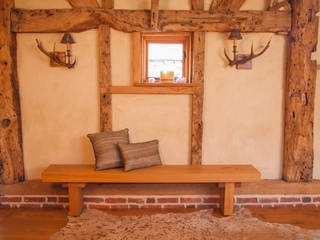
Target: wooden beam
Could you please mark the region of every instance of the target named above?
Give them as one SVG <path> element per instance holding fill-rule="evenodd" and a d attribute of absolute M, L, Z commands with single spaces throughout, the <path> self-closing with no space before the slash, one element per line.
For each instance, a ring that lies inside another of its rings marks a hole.
<path fill-rule="evenodd" d="M 136 87 L 128 86 L 111 86 L 110 89 L 110 93 L 113 94 L 177 94 L 192 95 L 194 92 L 194 88 L 192 87 L 146 87 L 140 86 Z"/>
<path fill-rule="evenodd" d="M 96 0 L 67 0 L 68 3 L 74 8 L 98 8 L 99 6 L 99 5 Z"/>
<path fill-rule="evenodd" d="M 131 42 L 132 46 L 131 45 L 132 52 L 131 63 L 132 71 L 131 69 L 132 84 L 134 85 L 142 82 L 142 44 L 141 33 L 139 32 L 136 32 L 132 33 L 132 40 Z"/>
<path fill-rule="evenodd" d="M 108 24 L 113 28 L 117 30 L 126 32 L 145 31 L 150 31 L 150 11 L 143 10 L 85 9 L 59 9 L 37 10 L 32 10 L 14 9 L 11 14 L 12 16 L 12 31 L 21 33 L 34 32 L 48 33 L 59 32 L 79 32 L 97 28 L 102 24 Z M 291 28 L 291 15 L 289 12 L 263 11 L 238 11 L 230 13 L 217 13 L 211 14 L 207 11 L 197 10 L 192 10 L 188 11 L 184 10 L 175 11 L 167 10 L 159 11 L 159 31 L 183 31 L 192 32 L 196 31 L 213 32 L 227 32 L 234 28 L 238 28 L 243 32 L 288 32 Z"/>
<path fill-rule="evenodd" d="M 16 52 L 16 34 L 11 32 L 11 25 L 10 14 L 11 10 L 14 6 L 14 0 L 2 0 L 0 3 L 0 110 L 0 173 L 0 184 L 10 184 L 17 183 L 24 180 L 24 165 L 22 147 L 22 140 L 21 119 L 19 93 L 19 89 L 17 73 Z"/>
<path fill-rule="evenodd" d="M 280 2 L 276 4 L 275 4 L 271 7 L 268 8 L 269 11 L 291 11 L 291 6 L 288 0 L 286 1 Z"/>
<path fill-rule="evenodd" d="M 197 84 L 199 86 L 195 88 L 195 92 L 192 96 L 191 115 L 191 159 L 190 163 L 193 165 L 200 165 L 202 160 L 202 148 L 203 126 L 203 107 L 204 85 L 204 65 L 205 43 L 205 32 L 194 32 L 192 42 L 192 80 L 193 84 Z M 192 10 L 203 10 L 204 4 L 204 0 L 196 0 L 192 2 Z"/>
<path fill-rule="evenodd" d="M 194 10 L 203 10 L 204 8 L 204 0 L 191 0 L 191 9 Z"/>
<path fill-rule="evenodd" d="M 99 44 L 98 43 L 99 51 L 99 80 L 100 102 L 100 131 L 112 131 L 112 99 L 109 90 L 111 86 L 111 63 L 110 40 L 110 27 L 107 25 L 100 25 L 98 30 L 98 34 Z"/>
<path fill-rule="evenodd" d="M 265 11 L 238 11 L 226 13 L 219 12 L 212 14 L 206 11 L 201 11 L 160 11 L 160 15 L 159 26 L 161 31 L 191 31 L 220 32 L 230 31 L 235 28 L 239 29 L 243 32 L 288 32 L 291 28 L 291 24 L 290 13 L 285 12 Z"/>
<path fill-rule="evenodd" d="M 12 10 L 12 22 L 13 26 L 12 31 L 17 32 L 45 32 L 49 33 L 56 32 L 79 32 L 91 29 L 97 29 L 99 25 L 106 24 L 117 30 L 125 32 L 143 31 L 149 28 L 150 20 L 149 11 L 139 10 L 125 10 L 103 9 L 86 9 L 81 8 L 77 9 L 59 9 L 37 10 L 28 10 L 16 9 Z"/>
<path fill-rule="evenodd" d="M 152 30 L 156 30 L 158 28 L 159 12 L 159 0 L 151 0 L 151 11 L 150 15 L 151 23 L 150 25 Z"/>
<path fill-rule="evenodd" d="M 219 11 L 226 11 L 228 10 L 235 11 L 239 10 L 245 1 L 246 0 L 212 0 L 211 4 L 210 5 L 209 10 L 210 12 Z"/>
<path fill-rule="evenodd" d="M 104 9 L 113 9 L 114 7 L 114 0 L 101 0 L 101 7 Z"/>
<path fill-rule="evenodd" d="M 110 26 L 108 25 L 100 25 L 98 29 L 98 38 L 99 44 L 98 42 L 99 54 L 99 89 L 100 93 L 99 97 L 100 101 L 100 132 L 112 131 L 112 97 L 109 91 L 112 84 L 111 75 L 111 48 L 110 43 L 111 39 Z M 102 0 L 101 3 L 103 8 L 107 9 L 108 8 L 113 8 L 113 0 Z"/>
<path fill-rule="evenodd" d="M 316 61 L 311 60 L 311 53 L 316 50 L 318 35 L 318 18 L 316 15 L 319 9 L 319 5 L 318 0 L 292 0 L 292 30 L 289 36 L 289 47 L 287 65 L 286 92 L 285 93 L 285 119 L 283 176 L 285 180 L 298 182 L 301 181 L 312 181 L 313 161 L 314 156 L 313 149 L 313 132 L 314 110 L 314 104 L 316 81 L 317 65 Z"/>
<path fill-rule="evenodd" d="M 199 87 L 195 88 L 195 91 L 192 97 L 192 109 L 191 138 L 191 165 L 200 165 L 202 160 L 202 146 L 203 124 L 203 107 L 204 85 L 204 72 L 205 50 L 205 32 L 195 32 L 193 35 L 193 75 L 192 73 L 193 79 L 193 83 L 199 84 Z"/>
<path fill-rule="evenodd" d="M 268 7 L 267 6 L 268 9 L 271 8 L 278 3 L 278 0 L 269 0 L 267 1 L 267 5 Z"/>

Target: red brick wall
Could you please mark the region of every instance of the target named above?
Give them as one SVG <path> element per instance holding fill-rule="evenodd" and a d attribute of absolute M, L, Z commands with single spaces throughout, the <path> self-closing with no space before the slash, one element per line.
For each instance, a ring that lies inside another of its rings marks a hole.
<path fill-rule="evenodd" d="M 215 208 L 219 207 L 219 196 L 217 195 L 177 196 L 170 195 L 170 196 L 99 196 L 84 196 L 84 205 L 88 208 L 167 208 Z M 239 195 L 235 197 L 235 208 L 250 207 L 271 207 L 288 206 L 292 207 L 309 206 L 316 206 L 320 207 L 320 195 Z M 13 208 L 20 208 L 24 207 L 35 208 L 68 208 L 68 196 L 63 195 L 57 196 L 53 195 L 45 196 L 35 196 L 27 195 L 23 196 L 11 195 L 0 196 L 0 207 Z"/>

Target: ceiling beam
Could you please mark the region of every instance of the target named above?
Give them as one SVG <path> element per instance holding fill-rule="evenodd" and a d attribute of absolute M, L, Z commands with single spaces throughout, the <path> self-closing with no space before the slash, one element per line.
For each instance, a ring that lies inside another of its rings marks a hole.
<path fill-rule="evenodd" d="M 84 9 L 59 9 L 37 10 L 14 9 L 11 13 L 12 31 L 21 33 L 34 32 L 44 33 L 65 32 L 79 32 L 97 28 L 102 24 L 108 24 L 114 29 L 125 32 L 146 31 L 150 31 L 150 11 L 144 10 Z M 291 15 L 289 12 L 271 11 L 239 11 L 224 13 L 221 12 L 212 14 L 207 11 L 197 10 L 176 10 L 163 10 L 159 12 L 159 30 L 167 32 L 174 31 L 180 31 L 227 32 L 234 28 L 238 28 L 243 32 L 288 32 L 291 28 Z"/>
<path fill-rule="evenodd" d="M 67 0 L 68 3 L 74 8 L 97 8 L 99 7 L 99 3 L 98 5 L 97 0 Z"/>
<path fill-rule="evenodd" d="M 210 12 L 219 11 L 226 11 L 228 10 L 235 11 L 239 10 L 241 6 L 242 6 L 245 1 L 246 0 L 212 0 L 211 5 L 210 4 L 209 10 Z"/>

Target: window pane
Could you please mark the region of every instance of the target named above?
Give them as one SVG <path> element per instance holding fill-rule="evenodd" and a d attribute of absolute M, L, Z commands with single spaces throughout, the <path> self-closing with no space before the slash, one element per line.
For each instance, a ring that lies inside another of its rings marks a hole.
<path fill-rule="evenodd" d="M 161 71 L 165 73 L 168 72 L 174 72 L 174 77 L 179 78 L 183 77 L 183 44 L 160 44 L 148 43 L 148 78 L 160 78 L 160 73 Z"/>

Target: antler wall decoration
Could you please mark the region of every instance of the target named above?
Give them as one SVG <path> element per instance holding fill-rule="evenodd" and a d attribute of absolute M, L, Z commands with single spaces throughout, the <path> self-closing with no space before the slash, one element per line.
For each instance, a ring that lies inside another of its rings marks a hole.
<path fill-rule="evenodd" d="M 242 37 L 239 30 L 237 29 L 233 29 L 228 39 L 231 40 L 233 40 L 233 52 L 234 56 L 232 61 L 228 54 L 227 56 L 226 49 L 224 49 L 224 54 L 227 59 L 229 63 L 228 65 L 231 66 L 236 66 L 237 70 L 239 65 L 242 65 L 259 56 L 263 54 L 270 46 L 271 40 L 269 40 L 267 44 L 259 53 L 255 54 L 253 50 L 253 42 L 251 46 L 251 51 L 250 55 L 242 55 L 242 57 L 240 60 L 238 54 L 236 41 L 242 39 Z"/>
<path fill-rule="evenodd" d="M 72 58 L 71 51 L 71 47 L 70 45 L 75 43 L 75 42 L 72 37 L 69 33 L 65 33 L 61 41 L 61 43 L 62 43 L 66 44 L 66 48 L 67 48 L 66 52 L 57 52 L 56 53 L 55 48 L 53 52 L 49 52 L 44 49 L 39 39 L 36 39 L 37 45 L 37 46 L 41 52 L 42 52 L 47 56 L 49 57 L 51 62 L 51 66 L 54 65 L 61 66 L 69 68 L 69 69 L 74 67 L 76 63 L 76 59 L 75 58 L 73 62 L 71 62 L 71 56 Z"/>

